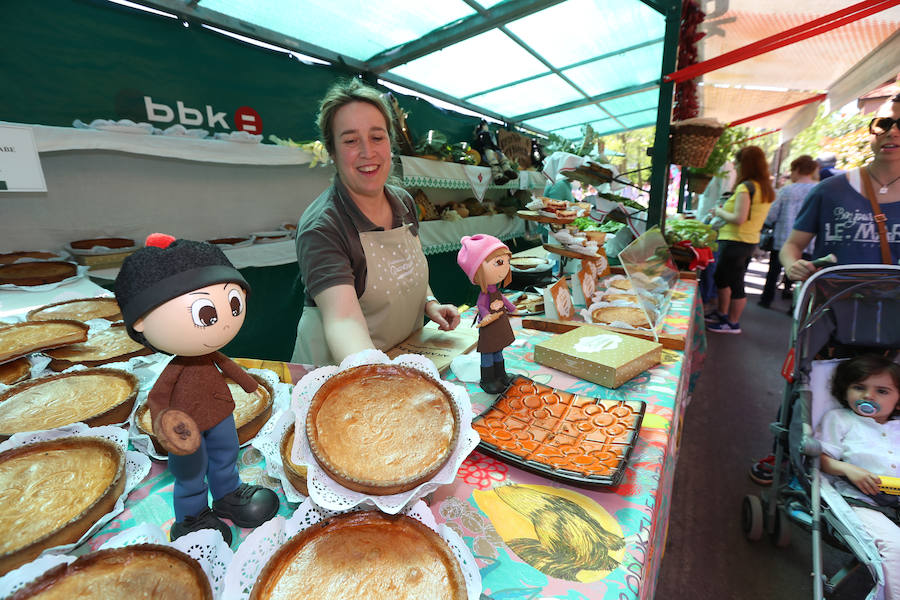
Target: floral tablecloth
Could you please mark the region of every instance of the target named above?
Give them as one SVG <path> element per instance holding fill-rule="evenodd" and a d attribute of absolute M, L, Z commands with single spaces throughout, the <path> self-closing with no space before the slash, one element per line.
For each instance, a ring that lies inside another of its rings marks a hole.
<path fill-rule="evenodd" d="M 707 349 L 701 311 L 694 281 L 679 282 L 665 327 L 666 331 L 686 334 L 685 352 L 663 350 L 663 363 L 613 391 L 533 362 L 533 347 L 551 334 L 522 329 L 518 319 L 513 319 L 516 335 L 526 343 L 505 350 L 507 370 L 547 385 L 588 396 L 646 401 L 647 411 L 623 481 L 616 487 L 597 490 L 571 486 L 517 469 L 476 451 L 462 464 L 455 482 L 436 491 L 429 501 L 437 521 L 454 529 L 472 549 L 481 570 L 484 596 L 496 600 L 518 598 L 616 599 L 652 598 L 664 546 L 683 414 Z M 172 505 L 173 479 L 164 462 L 154 461 L 149 475 L 128 498 L 125 510 L 98 532 L 82 550 L 95 549 L 116 533 L 144 522 L 169 529 L 174 520 Z M 251 446 L 242 449 L 238 463 L 242 480 L 276 489 L 282 504 L 278 515 L 290 516 L 298 505 L 287 503 L 279 481 L 266 474 L 262 454 Z M 301 365 L 255 363 L 245 366 L 272 367 L 283 377 L 297 381 L 306 371 Z M 466 384 L 476 413 L 487 409 L 491 398 L 475 384 Z M 232 547 L 236 548 L 251 530 L 236 530 Z"/>

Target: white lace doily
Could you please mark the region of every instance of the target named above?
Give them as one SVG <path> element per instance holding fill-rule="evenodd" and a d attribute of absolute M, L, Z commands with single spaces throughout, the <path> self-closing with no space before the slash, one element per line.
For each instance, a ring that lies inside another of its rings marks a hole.
<path fill-rule="evenodd" d="M 250 533 L 235 553 L 225 577 L 225 594 L 222 600 L 247 600 L 259 574 L 267 562 L 284 543 L 301 531 L 329 517 L 351 511 L 331 511 L 320 508 L 308 497 L 288 520 L 279 516 L 265 523 Z M 420 500 L 401 512 L 421 522 L 437 533 L 448 545 L 459 563 L 466 584 L 468 600 L 479 600 L 482 588 L 481 576 L 473 555 L 459 535 L 444 525 L 437 526 L 431 510 Z"/>
<path fill-rule="evenodd" d="M 285 471 L 281 455 L 281 441 L 287 430 L 295 425 L 295 419 L 293 411 L 289 407 L 273 415 L 252 441 L 252 445 L 261 452 L 265 460 L 266 473 L 274 478 L 280 480 L 287 501 L 291 503 L 301 503 L 307 498 L 294 488 L 288 479 Z"/>
<path fill-rule="evenodd" d="M 226 572 L 234 554 L 223 539 L 220 532 L 208 529 L 189 533 L 173 542 L 169 542 L 166 535 L 156 526 L 142 523 L 112 537 L 99 547 L 98 550 L 117 548 L 146 543 L 168 546 L 180 550 L 197 560 L 209 580 L 215 600 L 222 597 Z M 72 563 L 77 557 L 68 555 L 45 555 L 4 575 L 0 580 L 0 597 L 7 598 L 30 582 L 57 565 Z"/>
<path fill-rule="evenodd" d="M 306 432 L 306 418 L 312 398 L 325 381 L 339 372 L 357 366 L 371 364 L 389 364 L 400 365 L 420 370 L 440 383 L 452 398 L 458 409 L 459 419 L 459 433 L 456 446 L 447 462 L 432 479 L 409 491 L 398 494 L 382 496 L 373 496 L 351 490 L 334 481 L 319 467 L 312 454 L 306 435 L 295 435 L 291 458 L 295 463 L 308 465 L 307 482 L 310 496 L 316 504 L 326 509 L 340 511 L 356 507 L 373 505 L 383 512 L 394 515 L 414 501 L 432 492 L 441 486 L 453 482 L 462 463 L 481 440 L 471 426 L 473 416 L 470 397 L 464 387 L 442 380 L 432 361 L 420 355 L 410 354 L 401 355 L 392 360 L 383 352 L 376 350 L 365 350 L 345 358 L 339 367 L 331 366 L 319 368 L 305 375 L 294 387 L 291 407 L 295 415 L 295 432 Z"/>
<path fill-rule="evenodd" d="M 155 375 L 148 379 L 147 384 L 142 379 L 142 388 L 128 422 L 128 430 L 131 442 L 135 449 L 157 460 L 167 461 L 169 455 L 158 453 L 152 442 L 151 438 L 138 427 L 136 423 L 138 409 L 146 402 L 147 397 L 162 369 L 161 367 Z M 278 375 L 271 370 L 250 368 L 247 372 L 258 376 L 265 380 L 273 391 L 273 403 L 272 414 L 279 410 L 285 410 L 290 405 L 291 386 L 280 382 Z M 251 443 L 253 438 L 242 443 L 240 447 L 244 447 Z M 162 367 L 169 363 L 167 360 Z"/>
<path fill-rule="evenodd" d="M 75 543 L 52 547 L 43 551 L 42 555 L 65 553 L 85 542 L 123 510 L 126 498 L 148 474 L 150 470 L 150 460 L 141 453 L 127 450 L 128 444 L 128 434 L 124 429 L 114 426 L 89 427 L 81 422 L 55 429 L 35 432 L 16 433 L 0 445 L 0 452 L 14 448 L 37 442 L 72 437 L 98 437 L 114 442 L 125 454 L 125 485 L 112 510 L 94 523 Z"/>

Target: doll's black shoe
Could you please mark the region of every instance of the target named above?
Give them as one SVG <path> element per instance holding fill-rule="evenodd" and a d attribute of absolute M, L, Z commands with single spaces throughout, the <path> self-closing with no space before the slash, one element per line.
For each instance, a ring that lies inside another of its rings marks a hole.
<path fill-rule="evenodd" d="M 505 369 L 505 361 L 500 361 L 494 364 L 494 371 L 496 379 L 502 383 L 504 387 L 508 387 L 515 380 L 515 376 L 508 374 Z"/>
<path fill-rule="evenodd" d="M 490 394 L 498 394 L 504 391 L 507 386 L 505 382 L 497 378 L 495 372 L 495 366 L 492 365 L 488 367 L 481 366 L 481 376 L 480 387 L 486 392 Z"/>
<path fill-rule="evenodd" d="M 279 501 L 277 495 L 269 488 L 242 483 L 236 490 L 213 502 L 212 510 L 220 517 L 227 518 L 240 527 L 253 528 L 258 526 L 275 516 L 279 507 Z"/>
<path fill-rule="evenodd" d="M 207 508 L 195 516 L 187 516 L 183 521 L 173 523 L 170 529 L 170 540 L 174 541 L 178 538 L 191 532 L 206 529 L 218 530 L 222 535 L 226 544 L 230 545 L 232 540 L 232 533 L 230 527 L 215 516 L 211 509 Z"/>

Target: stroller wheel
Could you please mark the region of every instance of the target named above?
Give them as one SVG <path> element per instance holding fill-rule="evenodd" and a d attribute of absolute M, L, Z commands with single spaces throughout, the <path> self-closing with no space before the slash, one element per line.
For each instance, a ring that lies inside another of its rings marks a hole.
<path fill-rule="evenodd" d="M 764 528 L 764 521 L 762 505 L 760 498 L 756 495 L 748 495 L 744 497 L 742 507 L 742 528 L 748 540 L 753 541 L 758 541 L 762 536 Z"/>
<path fill-rule="evenodd" d="M 783 548 L 789 545 L 791 540 L 791 524 L 786 512 L 783 508 L 779 508 L 776 512 L 771 538 L 772 542 L 776 547 Z"/>

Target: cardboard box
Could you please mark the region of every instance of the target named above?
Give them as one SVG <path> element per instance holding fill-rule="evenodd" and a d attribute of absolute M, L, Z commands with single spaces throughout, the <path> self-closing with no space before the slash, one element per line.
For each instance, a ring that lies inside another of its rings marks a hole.
<path fill-rule="evenodd" d="M 549 339 L 536 345 L 534 351 L 534 358 L 537 363 L 555 368 L 583 379 L 611 388 L 616 388 L 646 370 L 660 363 L 663 348 L 661 344 L 610 331 L 601 327 L 586 324 L 566 333 L 556 335 Z"/>

